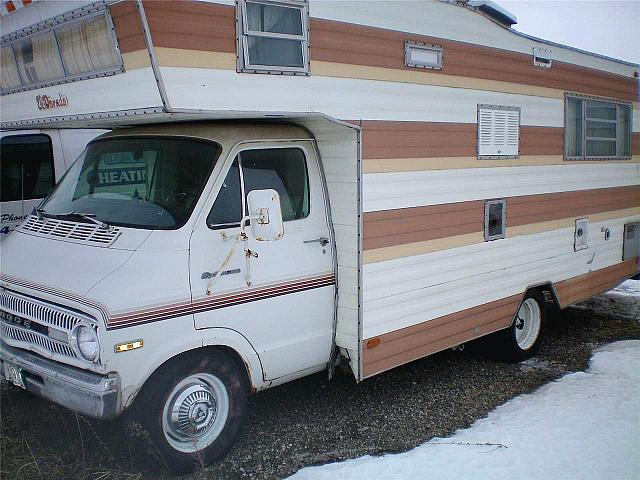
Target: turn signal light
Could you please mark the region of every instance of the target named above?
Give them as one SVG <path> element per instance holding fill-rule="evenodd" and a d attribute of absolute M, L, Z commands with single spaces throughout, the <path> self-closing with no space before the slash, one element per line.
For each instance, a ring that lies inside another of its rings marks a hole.
<path fill-rule="evenodd" d="M 124 343 L 118 344 L 115 345 L 115 352 L 118 353 L 124 352 L 140 348 L 144 347 L 143 346 L 143 339 L 138 339 L 140 340 L 136 340 Z"/>

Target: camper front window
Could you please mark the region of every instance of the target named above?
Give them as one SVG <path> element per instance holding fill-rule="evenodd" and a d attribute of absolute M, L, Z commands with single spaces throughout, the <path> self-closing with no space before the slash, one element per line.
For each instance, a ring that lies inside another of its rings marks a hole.
<path fill-rule="evenodd" d="M 148 229 L 176 229 L 184 225 L 190 216 L 222 149 L 217 143 L 183 138 L 128 137 L 102 139 L 90 143 L 85 151 L 73 165 L 55 189 L 39 208 L 39 213 L 45 217 L 66 218 L 82 221 L 81 213 L 111 225 Z"/>

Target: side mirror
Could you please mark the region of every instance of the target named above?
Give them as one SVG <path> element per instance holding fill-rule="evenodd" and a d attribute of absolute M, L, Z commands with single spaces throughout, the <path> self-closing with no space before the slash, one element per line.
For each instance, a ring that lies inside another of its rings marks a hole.
<path fill-rule="evenodd" d="M 284 236 L 284 228 L 281 209 L 280 197 L 277 191 L 270 189 L 254 190 L 250 192 L 247 197 L 250 224 L 253 237 L 259 241 L 273 241 L 278 240 Z"/>

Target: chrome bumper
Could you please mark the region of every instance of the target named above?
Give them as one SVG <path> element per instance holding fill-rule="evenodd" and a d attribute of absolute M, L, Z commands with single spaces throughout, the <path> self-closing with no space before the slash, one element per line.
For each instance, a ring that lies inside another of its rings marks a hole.
<path fill-rule="evenodd" d="M 5 362 L 21 370 L 24 383 L 26 390 L 51 401 L 90 417 L 102 419 L 110 419 L 116 417 L 121 411 L 120 378 L 116 373 L 105 376 L 86 371 L 47 359 L 27 351 L 11 347 L 0 341 L 0 377 L 5 381 Z"/>

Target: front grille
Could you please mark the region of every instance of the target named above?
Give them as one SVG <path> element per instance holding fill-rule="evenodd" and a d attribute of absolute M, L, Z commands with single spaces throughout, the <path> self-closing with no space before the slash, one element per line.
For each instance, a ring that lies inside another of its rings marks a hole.
<path fill-rule="evenodd" d="M 70 344 L 70 333 L 76 325 L 84 320 L 94 324 L 90 318 L 75 312 L 3 289 L 0 293 L 0 310 L 7 312 L 9 317 L 21 319 L 17 322 L 2 320 L 0 323 L 3 340 L 10 345 L 31 350 L 40 353 L 60 355 L 66 357 L 77 359 L 78 357 Z M 24 325 L 29 323 L 29 327 Z"/>
<path fill-rule="evenodd" d="M 50 338 L 41 334 L 10 325 L 3 322 L 0 324 L 2 335 L 6 343 L 6 339 L 11 339 L 15 341 L 38 346 L 49 352 L 73 358 L 77 358 L 77 356 L 68 343 L 64 343 Z"/>
<path fill-rule="evenodd" d="M 117 239 L 121 232 L 117 227 L 111 227 L 108 231 L 95 224 L 68 221 L 45 217 L 39 218 L 35 215 L 31 215 L 26 222 L 19 226 L 16 230 L 29 234 L 51 238 L 63 239 L 67 241 L 105 247 L 109 246 Z"/>

